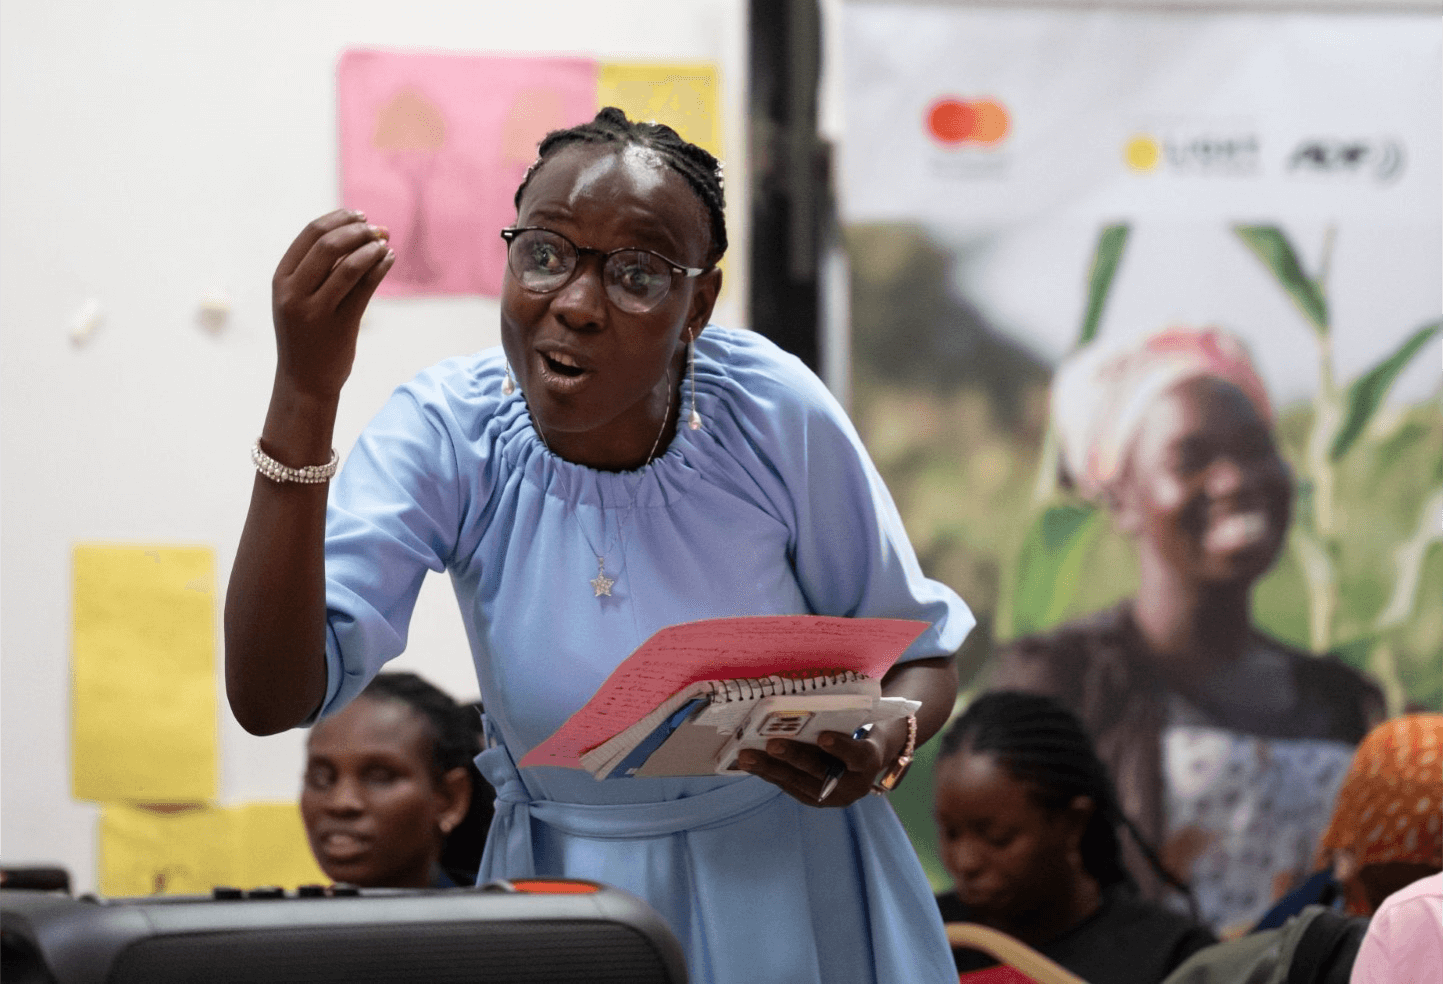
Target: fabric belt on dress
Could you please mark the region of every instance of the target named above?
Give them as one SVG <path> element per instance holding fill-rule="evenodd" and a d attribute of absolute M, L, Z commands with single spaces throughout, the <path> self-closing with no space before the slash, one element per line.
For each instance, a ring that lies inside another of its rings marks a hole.
<path fill-rule="evenodd" d="M 779 788 L 764 782 L 739 782 L 693 796 L 671 800 L 630 804 L 581 804 L 532 799 L 511 755 L 489 719 L 484 724 L 488 747 L 475 758 L 479 769 L 496 791 L 495 816 L 482 861 L 477 884 L 494 879 L 534 877 L 535 869 L 530 820 L 539 820 L 567 834 L 595 839 L 645 839 L 681 832 L 698 832 L 732 823 L 760 808 L 783 792 Z"/>

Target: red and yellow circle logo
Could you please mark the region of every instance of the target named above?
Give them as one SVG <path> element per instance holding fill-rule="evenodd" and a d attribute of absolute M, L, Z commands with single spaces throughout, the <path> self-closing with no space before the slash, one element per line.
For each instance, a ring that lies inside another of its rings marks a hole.
<path fill-rule="evenodd" d="M 927 109 L 926 124 L 929 134 L 941 144 L 949 146 L 968 144 L 994 145 L 1002 141 L 1010 131 L 1010 116 L 1002 104 L 991 98 L 964 100 L 949 96 L 938 99 Z"/>

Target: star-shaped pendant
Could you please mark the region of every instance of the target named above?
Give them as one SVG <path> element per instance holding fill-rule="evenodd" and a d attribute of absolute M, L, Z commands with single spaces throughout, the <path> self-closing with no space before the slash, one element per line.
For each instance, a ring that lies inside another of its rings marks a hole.
<path fill-rule="evenodd" d="M 595 592 L 595 597 L 611 596 L 611 590 L 615 583 L 614 579 L 607 577 L 604 570 L 604 559 L 598 556 L 598 575 L 589 581 Z"/>

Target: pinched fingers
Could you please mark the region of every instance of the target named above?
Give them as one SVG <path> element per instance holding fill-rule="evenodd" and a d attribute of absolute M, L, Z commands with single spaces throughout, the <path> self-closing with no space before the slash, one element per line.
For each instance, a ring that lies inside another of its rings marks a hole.
<path fill-rule="evenodd" d="M 349 321 L 353 320 L 358 324 L 362 313 L 387 273 L 395 263 L 396 255 L 387 245 L 383 256 L 366 271 L 350 290 L 338 307 L 338 315 Z"/>
<path fill-rule="evenodd" d="M 330 229 L 314 240 L 294 268 L 284 275 L 278 268 L 274 286 L 278 293 L 302 303 L 313 302 L 319 307 L 335 307 L 344 298 L 368 270 L 386 254 L 389 234 L 385 228 L 369 224 L 358 218 Z"/>
<path fill-rule="evenodd" d="M 277 270 L 272 287 L 274 314 L 278 331 L 328 329 L 345 332 L 354 327 L 349 321 L 359 322 L 360 312 L 394 259 L 387 243 L 388 232 L 383 228 L 366 224 L 356 213 L 333 213 L 311 222 L 292 245 L 292 251 L 308 243 L 300 262 L 285 272 L 289 264 L 285 259 Z M 354 291 L 358 294 L 359 305 L 348 303 Z M 369 289 L 356 290 L 365 281 Z"/>
<path fill-rule="evenodd" d="M 325 235 L 346 225 L 365 222 L 365 217 L 362 213 L 348 209 L 337 209 L 310 222 L 292 242 L 277 267 L 275 274 L 276 282 L 293 274 L 315 244 Z"/>
<path fill-rule="evenodd" d="M 319 285 L 311 294 L 310 301 L 320 311 L 340 310 L 363 281 L 383 265 L 388 268 L 394 257 L 387 240 L 388 231 L 381 227 L 367 227 L 368 236 L 335 260 Z M 302 270 L 306 270 L 309 264 L 303 264 Z"/>
<path fill-rule="evenodd" d="M 314 220 L 297 237 L 276 272 L 272 287 L 273 317 L 277 340 L 278 374 L 303 389 L 331 395 L 337 393 L 350 373 L 360 321 L 365 307 L 396 258 L 386 242 L 387 230 L 367 224 L 359 213 L 340 210 Z"/>

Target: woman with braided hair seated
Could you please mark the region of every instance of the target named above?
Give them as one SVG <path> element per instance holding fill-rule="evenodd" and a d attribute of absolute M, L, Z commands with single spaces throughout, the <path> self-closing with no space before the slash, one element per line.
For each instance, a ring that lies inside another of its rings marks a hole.
<path fill-rule="evenodd" d="M 937 900 L 945 921 L 977 923 L 1007 933 L 1092 984 L 1156 984 L 1193 953 L 1216 941 L 1208 928 L 1137 896 L 1137 887 L 1121 860 L 1120 833 L 1138 834 L 1120 811 L 1108 772 L 1076 717 L 1050 698 L 1021 692 L 993 691 L 976 698 L 942 737 L 934 772 L 934 811 L 942 859 L 956 886 Z M 963 979 L 992 962 L 977 950 L 959 948 L 953 952 Z"/>
<path fill-rule="evenodd" d="M 410 888 L 453 887 L 474 882 L 494 793 L 475 769 L 474 758 L 479 752 L 480 717 L 473 707 L 459 703 L 437 687 L 412 672 L 381 672 L 349 706 L 312 727 L 308 736 L 300 806 L 311 849 L 322 870 L 334 880 L 363 887 Z"/>
<path fill-rule="evenodd" d="M 1113 608 L 1005 646 L 994 660 L 989 686 L 1050 694 L 1079 716 L 1115 780 L 1122 808 L 1180 881 L 1190 884 L 1203 920 L 1225 937 L 1246 930 L 1296 882 L 1307 876 L 1313 850 L 1355 746 L 1384 712 L 1378 687 L 1338 659 L 1304 653 L 1261 632 L 1251 620 L 1251 589 L 1279 556 L 1291 518 L 1291 476 L 1274 443 L 1270 402 L 1242 342 L 1219 329 L 1174 328 L 1122 346 L 1093 345 L 1061 365 L 1054 380 L 1052 410 L 1067 475 L 1080 494 L 1108 508 L 1114 523 L 1137 546 L 1138 593 Z M 1128 865 L 1147 896 L 1181 901 L 1131 846 Z"/>
<path fill-rule="evenodd" d="M 365 305 L 395 259 L 380 230 L 352 212 L 336 211 L 309 224 L 282 258 L 273 283 L 278 365 L 266 424 L 253 455 L 260 471 L 231 579 L 225 617 L 228 694 L 237 719 L 252 732 L 268 734 L 336 713 L 403 647 L 417 593 L 428 570 L 449 572 L 466 628 L 487 716 L 480 768 L 498 795 L 479 880 L 533 876 L 592 879 L 637 894 L 660 912 L 682 943 L 693 982 L 941 982 L 954 977 L 945 935 L 920 863 L 888 802 L 869 793 L 947 720 L 958 685 L 952 658 L 975 620 L 954 592 L 923 576 L 892 501 L 845 414 L 813 373 L 760 335 L 709 324 L 727 244 L 720 163 L 664 126 L 633 122 L 606 108 L 591 122 L 549 134 L 517 192 L 501 301 L 501 347 L 446 361 L 401 386 L 364 432 L 329 489 L 332 428 Z M 742 754 L 743 777 L 594 779 L 583 770 L 515 765 L 588 700 L 623 658 L 661 627 L 709 617 L 798 614 L 912 618 L 929 624 L 882 682 L 883 693 L 921 701 L 915 718 L 881 724 L 864 737 L 834 734 L 819 747 L 777 739 L 764 753 Z M 846 771 L 824 803 L 818 796 L 834 761 Z"/>

